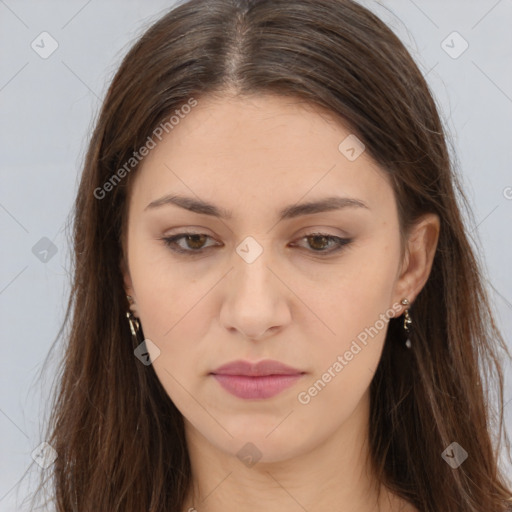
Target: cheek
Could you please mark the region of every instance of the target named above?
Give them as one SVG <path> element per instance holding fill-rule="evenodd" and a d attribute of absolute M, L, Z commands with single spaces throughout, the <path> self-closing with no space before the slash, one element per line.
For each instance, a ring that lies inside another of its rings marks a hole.
<path fill-rule="evenodd" d="M 169 375 L 162 371 L 166 369 L 179 380 L 181 376 L 189 380 L 192 375 L 189 368 L 194 368 L 196 374 L 202 370 L 205 363 L 201 366 L 206 350 L 203 344 L 208 338 L 208 323 L 214 313 L 211 309 L 211 291 L 223 273 L 200 271 L 207 268 L 207 264 L 180 261 L 171 255 L 166 248 L 159 247 L 155 240 L 148 240 L 144 243 L 134 243 L 130 255 L 130 272 L 137 299 L 137 307 L 145 337 L 153 342 L 160 349 L 160 354 L 154 365 L 156 370 L 161 369 L 163 381 L 169 381 Z"/>
<path fill-rule="evenodd" d="M 314 361 L 314 373 L 297 392 L 296 403 L 309 418 L 325 418 L 325 411 L 329 409 L 331 426 L 345 422 L 355 410 L 370 386 L 381 357 L 387 331 L 389 319 L 392 315 L 387 300 L 389 290 L 384 279 L 370 289 L 364 288 L 360 293 L 351 293 L 349 301 L 340 301 L 337 316 L 331 316 L 331 323 L 336 331 L 336 336 L 324 336 L 310 356 Z M 310 435 L 314 436 L 314 425 L 310 425 L 313 430 Z"/>
<path fill-rule="evenodd" d="M 180 321 L 200 300 L 206 288 L 202 283 L 201 286 L 195 284 L 196 277 L 187 270 L 186 263 L 177 263 L 165 248 L 159 246 L 160 242 L 148 239 L 143 242 L 134 244 L 130 256 L 130 272 L 137 299 L 137 306 L 146 337 L 163 341 L 172 336 L 174 328 Z M 142 239 L 142 235 L 136 234 L 138 236 Z"/>
<path fill-rule="evenodd" d="M 344 404 L 337 412 L 342 415 L 356 405 L 370 384 L 380 359 L 388 327 L 389 320 L 395 313 L 390 302 L 392 296 L 399 255 L 398 237 L 396 246 L 390 243 L 368 244 L 364 249 L 357 252 L 350 261 L 331 276 L 334 281 L 322 299 L 324 305 L 323 312 L 325 320 L 335 334 L 322 336 L 324 341 L 315 346 L 316 373 L 309 384 L 313 388 L 302 388 L 305 393 L 304 400 L 298 403 L 308 402 L 333 406 L 337 403 Z"/>
<path fill-rule="evenodd" d="M 399 248 L 397 239 L 397 245 L 383 242 L 379 243 L 372 242 L 352 253 L 337 267 L 333 267 L 325 283 L 322 294 L 316 294 L 320 308 L 336 335 L 325 338 L 331 341 L 328 345 L 338 350 L 342 348 L 366 329 L 374 325 L 392 306 L 390 301 L 393 296 L 397 268 L 399 260 Z M 377 327 L 382 330 L 381 321 Z"/>

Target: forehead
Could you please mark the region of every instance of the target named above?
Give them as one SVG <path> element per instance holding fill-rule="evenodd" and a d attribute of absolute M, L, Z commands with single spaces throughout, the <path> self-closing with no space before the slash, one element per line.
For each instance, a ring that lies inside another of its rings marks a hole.
<path fill-rule="evenodd" d="M 366 202 L 382 201 L 393 192 L 387 177 L 374 161 L 364 151 L 355 159 L 350 159 L 343 153 L 345 142 L 356 140 L 348 127 L 324 110 L 298 99 L 278 96 L 266 95 L 247 97 L 204 97 L 162 138 L 144 159 L 134 178 L 132 198 L 140 210 L 167 193 L 192 195 L 226 206 L 235 211 L 254 206 L 291 204 L 304 198 L 308 200 L 333 194 L 356 197 Z M 356 146 L 359 153 L 363 148 Z"/>

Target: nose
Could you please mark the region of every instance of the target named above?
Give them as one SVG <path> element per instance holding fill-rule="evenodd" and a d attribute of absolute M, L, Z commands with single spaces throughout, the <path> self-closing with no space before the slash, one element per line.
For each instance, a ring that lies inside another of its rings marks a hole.
<path fill-rule="evenodd" d="M 234 332 L 238 331 L 244 338 L 258 341 L 275 334 L 287 326 L 291 320 L 290 305 L 289 301 L 293 294 L 285 284 L 277 269 L 267 256 L 269 251 L 265 250 L 254 262 L 249 263 L 235 253 L 233 260 L 235 268 L 227 274 L 224 284 L 224 299 L 222 303 L 220 314 L 220 321 L 222 326 L 229 331 Z"/>

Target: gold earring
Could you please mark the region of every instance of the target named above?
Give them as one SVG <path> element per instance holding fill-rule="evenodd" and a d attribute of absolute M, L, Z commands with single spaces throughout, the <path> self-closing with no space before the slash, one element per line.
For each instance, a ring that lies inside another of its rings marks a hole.
<path fill-rule="evenodd" d="M 130 304 L 130 308 L 132 311 L 128 311 L 126 314 L 130 327 L 131 332 L 133 337 L 137 340 L 137 333 L 139 332 L 140 328 L 140 323 L 136 317 L 131 312 L 135 310 L 133 298 L 129 295 L 128 295 L 126 296 Z"/>
<path fill-rule="evenodd" d="M 130 327 L 131 332 L 133 337 L 137 338 L 137 333 L 139 332 L 140 328 L 140 324 L 138 320 L 131 312 L 132 311 L 128 311 L 126 314 Z"/>
<path fill-rule="evenodd" d="M 411 348 L 412 344 L 410 338 L 410 330 L 411 332 L 410 326 L 412 326 L 412 321 L 411 317 L 409 313 L 409 308 L 406 308 L 404 314 L 404 319 L 403 328 L 407 335 L 407 339 L 405 343 L 406 348 Z M 404 298 L 401 302 L 402 305 L 407 306 L 409 305 L 409 302 L 407 298 Z"/>

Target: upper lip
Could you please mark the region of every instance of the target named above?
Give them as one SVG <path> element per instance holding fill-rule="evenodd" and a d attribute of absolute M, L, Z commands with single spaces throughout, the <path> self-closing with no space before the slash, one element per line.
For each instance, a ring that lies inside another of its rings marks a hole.
<path fill-rule="evenodd" d="M 272 360 L 263 360 L 252 364 L 250 361 L 238 360 L 226 364 L 219 367 L 210 373 L 216 374 L 231 375 L 256 376 L 281 375 L 289 375 L 306 373 L 284 364 L 278 361 Z"/>

